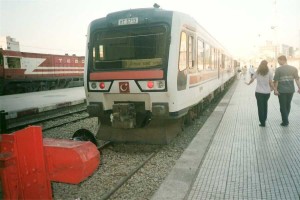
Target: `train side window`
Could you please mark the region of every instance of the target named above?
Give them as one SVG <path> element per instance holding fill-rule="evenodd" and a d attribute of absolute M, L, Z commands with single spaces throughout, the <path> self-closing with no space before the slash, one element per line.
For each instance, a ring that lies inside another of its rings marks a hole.
<path fill-rule="evenodd" d="M 204 45 L 203 40 L 202 42 L 199 38 L 197 41 L 197 67 L 199 71 L 203 70 L 204 68 Z"/>
<path fill-rule="evenodd" d="M 220 53 L 218 49 L 215 49 L 216 55 L 216 60 L 215 69 L 221 68 L 220 67 Z"/>
<path fill-rule="evenodd" d="M 188 59 L 189 60 L 188 65 L 191 70 L 194 66 L 194 56 L 193 51 L 194 47 L 193 49 L 194 40 L 193 36 L 189 36 L 189 41 L 188 39 L 189 47 L 188 45 L 189 50 Z"/>
<path fill-rule="evenodd" d="M 213 48 L 211 48 L 211 70 L 215 69 L 216 61 L 215 49 Z"/>
<path fill-rule="evenodd" d="M 219 50 L 217 50 L 217 63 L 216 68 L 222 67 L 221 66 L 221 54 Z"/>
<path fill-rule="evenodd" d="M 0 66 L 4 67 L 2 66 L 4 66 L 4 61 L 3 56 L 0 52 Z"/>
<path fill-rule="evenodd" d="M 179 71 L 182 71 L 186 69 L 187 67 L 187 36 L 185 32 L 182 32 L 181 35 L 180 45 L 179 60 Z"/>
<path fill-rule="evenodd" d="M 211 64 L 211 50 L 210 45 L 206 44 L 205 45 L 205 54 L 204 52 L 205 60 L 205 68 L 206 70 L 210 70 L 212 69 Z"/>
<path fill-rule="evenodd" d="M 219 67 L 223 69 L 224 69 L 224 64 L 222 54 L 219 50 L 218 52 L 219 58 Z"/>
<path fill-rule="evenodd" d="M 220 62 L 218 61 L 220 61 L 219 58 L 219 53 L 218 49 L 214 49 L 215 55 L 214 60 L 215 58 L 214 63 L 214 69 L 216 69 L 216 71 L 219 67 Z"/>
<path fill-rule="evenodd" d="M 226 62 L 227 64 L 226 60 L 226 56 L 224 54 L 220 54 L 221 58 L 221 66 L 224 70 L 226 65 L 227 67 Z"/>
<path fill-rule="evenodd" d="M 15 69 L 20 69 L 21 67 L 21 65 L 20 58 L 12 57 L 7 57 L 8 68 Z"/>

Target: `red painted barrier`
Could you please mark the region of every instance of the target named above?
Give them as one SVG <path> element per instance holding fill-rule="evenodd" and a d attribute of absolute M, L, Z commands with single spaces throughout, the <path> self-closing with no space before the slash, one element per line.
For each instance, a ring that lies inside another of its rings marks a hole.
<path fill-rule="evenodd" d="M 100 162 L 99 156 L 99 152 L 96 146 L 91 142 L 76 141 L 70 140 L 66 140 L 48 139 L 44 139 L 45 153 L 49 172 L 50 180 L 53 181 L 76 184 L 80 183 L 93 173 L 98 167 Z"/>
<path fill-rule="evenodd" d="M 43 141 L 40 127 L 30 127 L 11 134 L 1 134 L 2 139 L 0 143 L 1 161 L 1 178 L 3 191 L 3 199 L 52 199 L 52 193 L 50 181 L 46 167 L 46 163 L 44 155 Z"/>
<path fill-rule="evenodd" d="M 16 132 L 12 134 L 2 134 L 0 142 L 0 169 L 3 197 L 3 199 L 52 199 L 51 181 L 55 181 L 75 184 L 84 180 L 94 172 L 98 168 L 100 161 L 100 154 L 95 145 L 90 142 L 74 141 L 54 139 L 42 139 L 42 132 L 41 127 L 32 126 Z"/>

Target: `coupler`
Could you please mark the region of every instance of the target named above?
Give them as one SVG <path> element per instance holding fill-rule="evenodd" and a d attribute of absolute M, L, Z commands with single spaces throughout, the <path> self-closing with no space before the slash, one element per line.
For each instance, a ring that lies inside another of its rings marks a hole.
<path fill-rule="evenodd" d="M 98 168 L 100 161 L 100 154 L 96 146 L 91 141 L 76 141 L 60 139 L 54 139 L 42 138 L 42 129 L 38 126 L 31 126 L 29 127 L 11 134 L 2 134 L 0 142 L 0 170 L 3 199 L 52 199 L 51 181 L 61 182 L 73 184 L 77 184 L 88 178 Z"/>

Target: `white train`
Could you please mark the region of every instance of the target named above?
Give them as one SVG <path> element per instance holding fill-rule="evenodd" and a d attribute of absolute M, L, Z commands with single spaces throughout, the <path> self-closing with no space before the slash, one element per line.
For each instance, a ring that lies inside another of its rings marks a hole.
<path fill-rule="evenodd" d="M 190 16 L 176 11 L 168 11 L 157 8 L 146 8 L 144 9 L 133 9 L 111 13 L 105 17 L 92 21 L 88 29 L 84 78 L 88 112 L 90 116 L 99 118 L 99 129 L 97 135 L 99 139 L 106 140 L 128 142 L 157 143 L 167 143 L 181 130 L 182 120 L 190 120 L 197 115 L 203 104 L 204 100 L 210 99 L 216 92 L 222 90 L 227 83 L 234 78 L 236 63 L 228 52 L 202 27 Z"/>

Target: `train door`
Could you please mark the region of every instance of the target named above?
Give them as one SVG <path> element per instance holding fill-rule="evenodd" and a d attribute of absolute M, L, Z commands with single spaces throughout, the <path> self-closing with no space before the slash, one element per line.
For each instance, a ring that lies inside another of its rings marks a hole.
<path fill-rule="evenodd" d="M 177 87 L 178 91 L 186 89 L 186 88 L 188 84 L 188 74 L 195 74 L 197 71 L 195 63 L 195 38 L 193 33 L 186 32 L 182 32 L 181 37 L 180 50 L 179 63 L 179 67 L 177 83 Z M 185 67 L 184 71 L 182 66 L 186 66 Z"/>
<path fill-rule="evenodd" d="M 182 31 L 181 34 L 180 40 L 179 55 L 178 67 L 177 82 L 177 89 L 178 91 L 185 90 L 187 85 L 187 48 L 187 44 L 188 40 L 186 32 Z"/>

